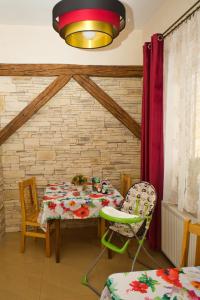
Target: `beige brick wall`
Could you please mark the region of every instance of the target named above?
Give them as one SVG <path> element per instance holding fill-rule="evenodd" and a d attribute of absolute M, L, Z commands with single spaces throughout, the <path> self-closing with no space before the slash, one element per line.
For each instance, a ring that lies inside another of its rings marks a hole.
<path fill-rule="evenodd" d="M 3 180 L 2 163 L 1 150 L 2 150 L 0 146 L 0 241 L 5 231 L 5 216 L 3 196 Z M 0 99 L 0 108 L 1 106 L 1 97 Z"/>
<path fill-rule="evenodd" d="M 75 174 L 80 173 L 89 176 L 97 176 L 110 179 L 114 186 L 119 188 L 120 182 L 120 173 L 130 173 L 135 181 L 140 178 L 140 141 L 93 98 L 75 82 L 72 80 L 35 115 L 21 128 L 2 145 L 2 163 L 4 194 L 5 201 L 6 231 L 19 231 L 20 215 L 19 200 L 17 182 L 21 179 L 32 176 L 36 176 L 40 195 L 42 195 L 44 188 L 48 182 L 71 180 Z M 0 96 L 3 100 L 0 106 L 1 118 L 1 128 L 5 125 L 51 82 L 54 78 L 18 77 L 0 77 Z M 140 123 L 141 115 L 141 79 L 92 78 L 99 85 L 110 95 L 132 116 Z"/>

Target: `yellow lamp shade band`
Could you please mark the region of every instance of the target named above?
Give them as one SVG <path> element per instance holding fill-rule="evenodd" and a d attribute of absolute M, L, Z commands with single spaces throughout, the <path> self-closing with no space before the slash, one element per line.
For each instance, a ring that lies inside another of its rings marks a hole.
<path fill-rule="evenodd" d="M 81 48 L 90 49 L 99 48 L 105 46 L 106 46 L 112 43 L 113 39 L 116 35 L 116 32 L 114 32 L 113 27 L 110 23 L 103 22 L 90 20 L 85 20 L 87 21 L 83 21 L 72 23 L 64 27 L 60 34 L 65 39 L 66 43 L 74 47 Z"/>

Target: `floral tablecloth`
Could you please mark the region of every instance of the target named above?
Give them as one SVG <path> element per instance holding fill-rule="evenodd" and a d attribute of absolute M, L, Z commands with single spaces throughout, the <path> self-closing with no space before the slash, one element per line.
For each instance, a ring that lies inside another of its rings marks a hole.
<path fill-rule="evenodd" d="M 106 284 L 101 296 L 100 300 L 181 300 L 185 299 L 196 300 L 200 300 L 200 267 L 186 267 L 188 268 L 177 269 L 179 268 L 164 269 L 149 271 L 143 271 L 126 273 L 122 273 L 114 274 L 108 277 Z"/>
<path fill-rule="evenodd" d="M 78 219 L 95 218 L 99 216 L 99 212 L 101 208 L 105 206 L 109 206 L 118 207 L 123 199 L 121 195 L 117 190 L 110 186 L 109 189 L 108 194 L 96 193 L 92 191 L 92 185 L 88 184 L 85 190 L 80 191 L 78 187 L 66 182 L 61 183 L 49 184 L 46 188 L 43 199 L 41 211 L 38 220 L 41 225 L 45 225 L 48 220 L 53 219 Z"/>

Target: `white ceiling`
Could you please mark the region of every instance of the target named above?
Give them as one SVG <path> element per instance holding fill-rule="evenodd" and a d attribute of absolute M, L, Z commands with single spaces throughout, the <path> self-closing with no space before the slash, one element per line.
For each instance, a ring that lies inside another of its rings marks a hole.
<path fill-rule="evenodd" d="M 60 0 L 0 0 L 0 24 L 15 25 L 39 25 L 46 26 L 51 25 L 51 14 L 53 6 Z M 134 28 L 139 29 L 149 20 L 156 10 L 165 0 L 120 0 L 125 4 L 127 8 L 127 14 L 130 21 L 134 24 Z"/>

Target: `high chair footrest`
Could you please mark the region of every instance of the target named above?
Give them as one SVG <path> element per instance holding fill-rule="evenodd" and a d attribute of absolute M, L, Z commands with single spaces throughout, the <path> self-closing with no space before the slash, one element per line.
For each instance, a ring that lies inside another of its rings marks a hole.
<path fill-rule="evenodd" d="M 84 275 L 81 280 L 81 282 L 82 284 L 87 286 L 88 284 L 88 280 L 86 275 Z"/>
<path fill-rule="evenodd" d="M 127 240 L 124 245 L 120 248 L 115 245 L 112 243 L 106 240 L 106 238 L 108 234 L 109 230 L 104 234 L 104 235 L 101 240 L 101 243 L 107 248 L 117 253 L 122 254 L 125 252 L 130 242 L 130 240 Z"/>

